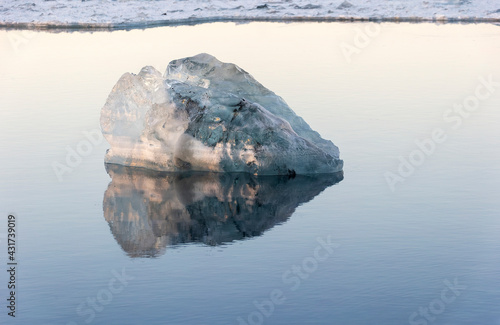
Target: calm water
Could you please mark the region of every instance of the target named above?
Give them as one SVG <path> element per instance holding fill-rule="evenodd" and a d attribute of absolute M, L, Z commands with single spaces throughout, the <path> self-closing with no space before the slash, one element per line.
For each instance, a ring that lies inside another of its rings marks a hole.
<path fill-rule="evenodd" d="M 1 323 L 18 324 L 500 324 L 500 150 L 500 26 L 491 25 L 258 23 L 244 24 L 218 23 L 195 26 L 154 28 L 146 30 L 86 33 L 26 33 L 0 30 L 0 133 L 0 241 L 1 267 L 7 269 L 6 229 L 9 212 L 17 216 L 17 307 L 15 320 L 7 316 L 7 272 L 0 272 Z M 344 176 L 286 179 L 274 178 L 256 179 L 243 175 L 197 174 L 181 176 L 150 173 L 104 165 L 103 158 L 108 144 L 97 137 L 100 110 L 117 79 L 126 71 L 137 73 L 145 64 L 164 70 L 170 60 L 206 51 L 223 61 L 236 63 L 286 100 L 313 128 L 338 145 L 345 163 Z M 68 159 L 71 150 L 79 150 L 84 155 Z"/>

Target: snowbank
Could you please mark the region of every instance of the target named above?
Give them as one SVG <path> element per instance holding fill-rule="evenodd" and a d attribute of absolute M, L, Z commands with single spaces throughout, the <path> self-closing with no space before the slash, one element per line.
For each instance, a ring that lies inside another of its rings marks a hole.
<path fill-rule="evenodd" d="M 306 20 L 319 21 L 354 20 L 399 21 L 449 21 L 472 22 L 500 22 L 500 2 L 496 0 L 367 0 L 333 0 L 329 2 L 314 0 L 285 0 L 277 1 L 235 0 L 231 1 L 213 0 L 105 0 L 48 0 L 42 1 L 8 0 L 0 0 L 0 26 L 24 28 L 28 27 L 93 28 L 128 28 L 175 24 L 192 24 L 209 21 L 285 20 L 292 21 Z"/>

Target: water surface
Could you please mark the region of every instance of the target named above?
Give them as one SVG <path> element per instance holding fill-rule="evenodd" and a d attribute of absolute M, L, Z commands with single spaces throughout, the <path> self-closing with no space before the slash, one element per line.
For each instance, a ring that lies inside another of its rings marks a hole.
<path fill-rule="evenodd" d="M 1 30 L 0 95 L 0 210 L 4 237 L 8 212 L 18 216 L 18 297 L 17 324 L 473 324 L 500 324 L 500 226 L 498 193 L 500 189 L 500 63 L 500 28 L 494 25 L 292 23 L 214 24 L 96 33 L 27 33 Z M 243 177 L 235 188 L 235 178 L 195 175 L 183 180 L 133 171 L 107 169 L 102 160 L 108 144 L 98 138 L 100 109 L 120 75 L 151 65 L 162 71 L 172 59 L 208 52 L 223 61 L 236 63 L 281 97 L 319 133 L 339 146 L 345 165 L 343 180 L 255 180 Z M 6 299 L 6 271 L 0 275 L 1 300 Z M 67 158 L 72 149 L 82 151 L 81 159 Z M 2 306 L 1 322 L 13 323 Z M 1 238 L 2 258 L 6 259 L 5 237 Z M 391 187 L 387 174 L 401 178 Z M 356 36 L 371 34 L 360 44 Z M 401 159 L 411 164 L 405 172 Z"/>

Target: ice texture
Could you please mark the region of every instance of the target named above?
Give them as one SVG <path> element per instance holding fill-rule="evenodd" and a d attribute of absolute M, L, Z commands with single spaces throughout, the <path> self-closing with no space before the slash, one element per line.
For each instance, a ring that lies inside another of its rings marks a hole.
<path fill-rule="evenodd" d="M 311 200 L 326 188 L 340 182 L 343 177 L 342 172 L 323 175 L 297 176 L 293 178 L 286 176 L 256 176 L 245 173 L 212 173 L 208 172 L 180 173 L 168 173 L 136 168 L 107 164 L 106 169 L 112 179 L 104 195 L 103 204 L 104 216 L 116 241 L 130 257 L 153 257 L 162 255 L 168 246 L 195 242 L 210 245 L 217 245 L 260 235 L 277 224 L 285 222 L 291 217 L 297 206 Z"/>
<path fill-rule="evenodd" d="M 152 67 L 144 67 L 137 76 L 128 72 L 122 76 L 113 89 L 101 111 L 101 126 L 103 134 L 111 146 L 105 157 L 105 163 L 139 167 L 162 171 L 188 171 L 243 172 L 259 175 L 285 175 L 331 173 L 341 171 L 344 163 L 339 158 L 339 150 L 332 142 L 324 139 L 301 118 L 294 113 L 283 99 L 259 83 L 249 74 L 235 64 L 221 62 L 209 54 L 200 54 L 195 56 L 171 61 L 164 76 Z"/>
<path fill-rule="evenodd" d="M 474 22 L 485 21 L 496 22 L 500 21 L 500 5 L 498 0 L 382 0 L 348 0 L 325 1 L 315 0 L 278 0 L 274 1 L 252 0 L 235 0 L 231 1 L 219 0 L 157 0 L 153 1 L 139 0 L 104 0 L 82 1 L 67 0 L 31 1 L 19 0 L 15 1 L 0 1 L 0 26 L 10 26 L 34 28 L 50 27 L 91 29 L 96 28 L 125 28 L 144 27 L 171 24 L 190 24 L 211 21 L 236 21 L 269 20 L 301 21 L 306 20 L 328 21 L 341 20 L 426 21 L 455 21 Z"/>

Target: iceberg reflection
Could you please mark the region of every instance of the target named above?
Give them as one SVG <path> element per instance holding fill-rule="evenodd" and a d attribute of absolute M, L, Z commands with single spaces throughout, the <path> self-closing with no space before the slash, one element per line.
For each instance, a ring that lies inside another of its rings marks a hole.
<path fill-rule="evenodd" d="M 282 176 L 272 176 L 258 177 L 245 173 L 165 173 L 110 164 L 106 164 L 106 169 L 112 180 L 104 194 L 103 206 L 104 216 L 117 242 L 130 257 L 154 257 L 163 254 L 166 246 L 194 242 L 199 242 L 209 245 L 217 245 L 248 237 L 258 236 L 275 225 L 286 221 L 293 213 L 298 205 L 309 201 L 325 189 L 343 179 L 343 172 L 308 176 L 298 175 L 294 177 Z"/>

